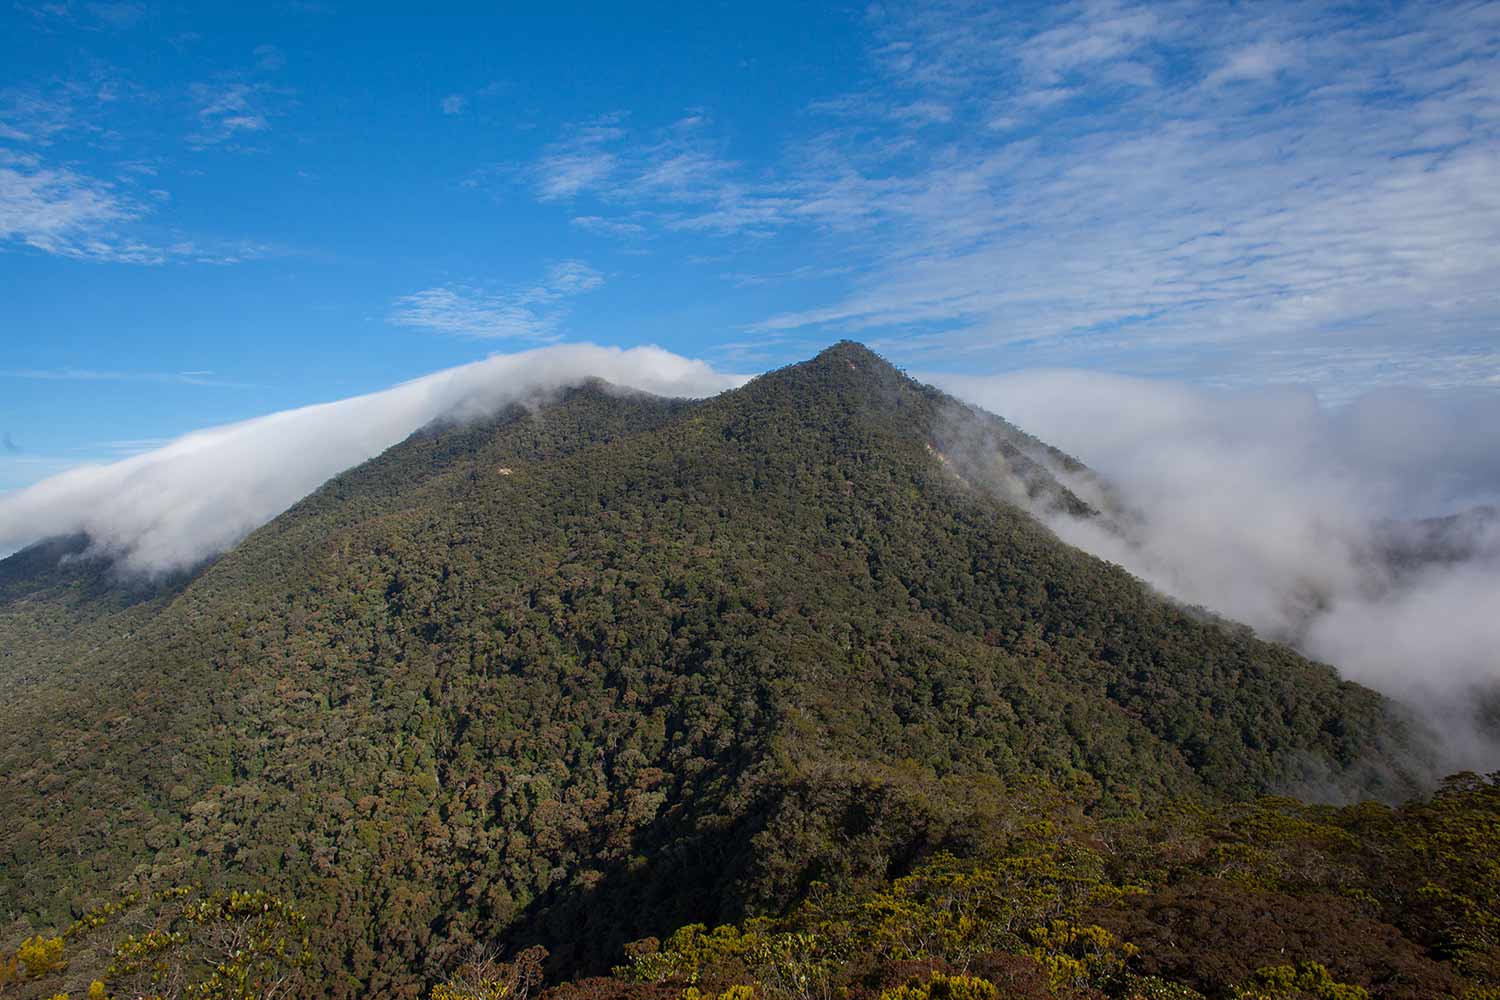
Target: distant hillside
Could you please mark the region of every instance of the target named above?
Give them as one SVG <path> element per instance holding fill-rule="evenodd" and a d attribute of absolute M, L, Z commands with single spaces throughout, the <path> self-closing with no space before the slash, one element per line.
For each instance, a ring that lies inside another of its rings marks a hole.
<path fill-rule="evenodd" d="M 0 692 L 12 699 L 44 682 L 54 684 L 84 662 L 91 661 L 98 648 L 127 634 L 156 613 L 193 575 L 186 572 L 152 580 L 121 576 L 108 554 L 94 552 L 87 537 L 82 535 L 46 540 L 0 561 Z"/>
<path fill-rule="evenodd" d="M 1387 522 L 1377 537 L 1375 558 L 1396 579 L 1436 565 L 1459 563 L 1479 558 L 1500 562 L 1500 508 L 1493 506 L 1475 506 L 1448 516 L 1404 521 Z"/>
<path fill-rule="evenodd" d="M 817 880 L 845 887 L 898 874 L 934 848 L 973 851 L 1012 790 L 1036 778 L 1063 788 L 1092 814 L 1116 815 L 1173 801 L 1236 798 L 1315 785 L 1329 795 L 1401 796 L 1413 788 L 1398 764 L 1404 733 L 1380 697 L 1291 652 L 1171 607 L 1122 570 L 1066 546 L 1013 501 L 1087 510 L 1047 469 L 1068 457 L 905 377 L 861 346 L 846 343 L 705 402 L 668 401 L 593 384 L 478 425 L 431 428 L 320 489 L 210 566 L 137 599 L 104 577 L 80 577 L 43 548 L 1 562 L 0 905 L 16 940 L 131 886 L 260 885 L 298 896 L 318 936 L 316 988 L 329 997 L 418 996 L 476 942 L 547 943 L 555 973 L 605 969 L 633 937 L 785 907 Z"/>

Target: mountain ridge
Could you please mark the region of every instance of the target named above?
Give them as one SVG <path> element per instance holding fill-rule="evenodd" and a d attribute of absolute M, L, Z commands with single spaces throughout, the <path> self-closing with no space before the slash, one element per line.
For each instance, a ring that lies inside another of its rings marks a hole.
<path fill-rule="evenodd" d="M 1247 796 L 1315 778 L 1395 795 L 1413 786 L 1389 748 L 1403 733 L 1380 698 L 1287 651 L 1182 614 L 1122 570 L 1064 546 L 1017 502 L 1080 503 L 995 422 L 958 436 L 949 397 L 909 380 L 865 348 L 846 344 L 694 404 L 586 386 L 538 407 L 514 407 L 483 423 L 429 428 L 323 486 L 199 573 L 138 629 L 71 666 L 54 692 L 0 712 L 0 850 L 0 907 L 31 920 L 56 919 L 121 887 L 188 880 L 297 887 L 338 945 L 321 957 L 328 994 L 408 994 L 476 940 L 545 941 L 559 969 L 601 969 L 627 940 L 690 921 L 777 910 L 819 879 L 845 883 L 889 875 L 936 848 L 973 849 L 983 815 L 1008 789 L 1037 778 L 1067 786 L 1092 810 L 1134 810 L 1175 797 Z"/>

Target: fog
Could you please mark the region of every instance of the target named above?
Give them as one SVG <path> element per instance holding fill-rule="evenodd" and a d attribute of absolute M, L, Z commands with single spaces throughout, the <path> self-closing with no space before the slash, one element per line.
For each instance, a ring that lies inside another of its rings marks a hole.
<path fill-rule="evenodd" d="M 744 379 L 717 373 L 707 364 L 648 347 L 624 350 L 586 345 L 566 345 L 494 357 L 403 383 L 387 390 L 189 433 L 158 449 L 116 463 L 75 468 L 0 499 L 0 554 L 55 535 L 87 533 L 96 550 L 118 558 L 125 569 L 152 575 L 187 567 L 222 552 L 338 473 L 376 455 L 439 418 L 474 419 L 597 376 L 620 386 L 667 396 L 702 397 L 741 383 Z"/>
<path fill-rule="evenodd" d="M 1101 475 L 1110 487 L 1073 476 L 1068 485 L 1107 514 L 1099 519 L 1046 516 L 1061 538 L 1121 565 L 1170 596 L 1248 623 L 1264 636 L 1285 642 L 1410 706 L 1441 735 L 1445 767 L 1500 768 L 1494 714 L 1500 683 L 1500 516 L 1483 506 L 1500 500 L 1500 394 L 1453 397 L 1410 391 L 1378 391 L 1337 407 L 1324 405 L 1309 391 L 1214 392 L 1176 384 L 1077 371 L 1052 371 L 989 377 L 931 377 L 931 381 L 1075 456 Z M 1468 516 L 1439 525 L 1408 522 L 1462 511 Z M 1478 717 L 1491 712 L 1486 736 Z"/>

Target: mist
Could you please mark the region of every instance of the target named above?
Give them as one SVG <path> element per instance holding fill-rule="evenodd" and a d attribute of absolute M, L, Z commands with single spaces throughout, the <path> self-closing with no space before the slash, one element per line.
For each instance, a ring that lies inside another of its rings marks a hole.
<path fill-rule="evenodd" d="M 1500 687 L 1500 515 L 1492 506 L 1500 497 L 1500 393 L 1459 397 L 1409 390 L 1372 392 L 1341 406 L 1323 405 L 1310 390 L 1219 392 L 1148 380 L 1077 371 L 1039 371 L 992 377 L 932 376 L 931 381 L 1079 458 L 1103 479 L 1055 473 L 1105 516 L 1081 519 L 1038 511 L 1062 539 L 1129 569 L 1166 595 L 1244 622 L 1266 638 L 1287 643 L 1415 710 L 1436 735 L 1445 768 L 1500 769 L 1495 706 Z M 1441 523 L 1422 520 L 1462 512 L 1463 516 Z"/>
<path fill-rule="evenodd" d="M 187 434 L 158 449 L 114 463 L 75 468 L 0 499 L 0 554 L 57 535 L 87 533 L 93 552 L 114 557 L 125 571 L 154 575 L 189 567 L 220 553 L 337 474 L 382 452 L 422 427 L 438 419 L 473 420 L 495 413 L 510 403 L 529 401 L 597 376 L 619 386 L 665 396 L 702 398 L 744 382 L 742 377 L 717 373 L 706 363 L 647 346 L 625 350 L 587 345 L 564 345 L 505 355 L 435 373 L 379 392 L 291 410 Z"/>

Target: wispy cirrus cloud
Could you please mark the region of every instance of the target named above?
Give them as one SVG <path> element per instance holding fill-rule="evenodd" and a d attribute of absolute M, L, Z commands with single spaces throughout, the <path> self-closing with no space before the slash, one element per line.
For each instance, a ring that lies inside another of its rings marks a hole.
<path fill-rule="evenodd" d="M 0 139 L 13 142 L 47 144 L 54 135 L 69 128 L 75 122 L 70 102 L 61 95 L 46 93 L 35 87 L 8 88 L 0 92 Z"/>
<path fill-rule="evenodd" d="M 395 325 L 462 337 L 540 342 L 551 342 L 561 338 L 560 324 L 565 315 L 564 300 L 596 288 L 603 282 L 603 276 L 581 261 L 565 261 L 550 268 L 543 281 L 525 288 L 494 292 L 466 285 L 444 285 L 432 287 L 398 298 L 393 304 L 388 321 Z"/>
<path fill-rule="evenodd" d="M 101 107 L 117 99 L 119 88 L 113 80 L 98 75 L 84 79 L 8 88 L 0 92 L 0 142 L 14 144 L 9 148 L 0 145 L 0 248 L 24 248 L 65 257 L 139 264 L 159 264 L 173 254 L 134 233 L 134 223 L 151 213 L 150 201 L 120 184 L 92 176 L 75 167 L 56 164 L 54 144 L 71 135 L 97 139 L 110 134 L 96 122 Z M 136 175 L 124 169 L 120 174 L 128 180 Z"/>
<path fill-rule="evenodd" d="M 171 383 L 226 388 L 256 388 L 255 384 L 221 378 L 211 371 L 156 372 L 82 368 L 60 368 L 50 369 L 28 368 L 0 369 L 0 378 L 32 380 L 36 381 L 139 382 Z"/>
<path fill-rule="evenodd" d="M 546 149 L 529 172 L 539 198 L 546 200 L 566 199 L 602 187 L 611 181 L 618 162 L 618 156 L 607 148 L 611 143 L 626 134 L 622 127 L 623 115 L 611 114 L 570 129 L 567 135 Z"/>
<path fill-rule="evenodd" d="M 0 88 L 0 249 L 28 249 L 68 258 L 157 266 L 174 260 L 227 265 L 286 251 L 265 242 L 183 232 L 164 217 L 163 209 L 171 203 L 171 155 L 150 139 L 153 128 L 140 116 L 186 100 L 200 128 L 189 137 L 189 144 L 200 149 L 219 144 L 237 149 L 237 137 L 266 130 L 271 116 L 282 110 L 291 92 L 232 75 L 212 84 L 195 84 L 174 93 L 151 92 L 106 63 L 94 61 L 70 77 L 52 77 Z M 264 45 L 255 50 L 261 71 L 280 66 L 280 51 Z M 68 7 L 57 17 L 103 17 L 101 13 Z"/>
<path fill-rule="evenodd" d="M 143 4 L 131 2 L 111 2 L 75 3 L 70 0 L 51 0 L 47 2 L 14 4 L 17 9 L 27 14 L 39 25 L 65 24 L 84 29 L 98 31 L 107 30 L 122 31 L 135 27 L 148 13 L 148 8 Z"/>
<path fill-rule="evenodd" d="M 158 232 L 154 239 L 144 225 L 154 208 L 150 202 L 114 184 L 66 168 L 50 166 L 37 155 L 10 153 L 0 149 L 0 249 L 23 248 L 67 258 L 141 265 L 161 265 L 173 260 L 226 266 L 286 251 L 257 241 L 190 238 Z"/>
<path fill-rule="evenodd" d="M 748 166 L 726 155 L 723 142 L 707 134 L 708 120 L 704 114 L 689 114 L 662 128 L 633 131 L 618 114 L 572 129 L 527 171 L 540 201 L 596 202 L 602 211 L 574 218 L 595 232 L 609 232 L 613 222 L 615 235 L 639 235 L 645 229 L 714 235 L 766 235 L 800 224 L 824 224 L 841 228 L 856 220 L 866 220 L 876 211 L 867 199 L 878 194 L 880 183 L 870 183 L 853 193 L 848 174 L 811 181 L 807 177 L 756 175 Z M 911 111 L 917 119 L 932 120 L 933 109 Z"/>
<path fill-rule="evenodd" d="M 225 144 L 240 137 L 266 131 L 271 127 L 272 99 L 278 92 L 264 83 L 254 83 L 241 80 L 230 80 L 211 83 L 194 83 L 189 88 L 190 98 L 195 106 L 196 129 L 186 137 L 188 144 L 197 149 Z"/>
<path fill-rule="evenodd" d="M 586 216 L 576 216 L 569 220 L 571 225 L 588 232 L 623 238 L 637 237 L 646 233 L 648 227 L 641 223 L 625 220 L 605 218 L 596 214 Z"/>
<path fill-rule="evenodd" d="M 95 147 L 115 147 L 122 141 L 118 128 L 127 106 L 148 104 L 152 97 L 138 84 L 104 63 L 91 63 L 79 69 L 75 75 L 12 82 L 0 88 L 0 141 L 27 144 L 35 148 L 48 147 L 69 138 L 80 140 Z"/>
<path fill-rule="evenodd" d="M 263 44 L 255 47 L 252 53 L 256 59 L 256 64 L 259 69 L 268 72 L 276 72 L 286 67 L 287 60 L 283 50 L 277 46 L 269 44 Z"/>
<path fill-rule="evenodd" d="M 134 27 L 147 15 L 147 9 L 144 4 L 128 2 L 107 2 L 85 4 L 86 9 L 91 16 L 99 22 L 117 30 L 124 30 Z"/>
<path fill-rule="evenodd" d="M 87 446 L 80 450 L 98 451 L 121 457 L 127 457 L 158 449 L 170 442 L 171 438 L 149 438 L 125 439 L 99 442 L 91 446 Z"/>
<path fill-rule="evenodd" d="M 47 167 L 37 157 L 0 152 L 0 244 L 8 243 L 62 256 L 133 263 L 159 263 L 167 257 L 164 251 L 123 234 L 122 227 L 145 214 L 145 207 L 108 184 L 64 168 Z"/>
<path fill-rule="evenodd" d="M 1420 350 L 1462 355 L 1462 342 L 1492 331 L 1500 303 L 1488 277 L 1500 263 L 1500 203 L 1492 186 L 1500 167 L 1495 6 L 1412 6 L 1379 20 L 1318 8 L 1205 11 L 1166 3 L 1059 7 L 1044 25 L 1017 24 L 1015 17 L 965 18 L 966 31 L 955 31 L 956 8 L 933 10 L 880 28 L 903 42 L 885 66 L 895 85 L 963 104 L 975 122 L 993 107 L 1010 116 L 1011 129 L 992 142 L 956 136 L 883 201 L 892 239 L 869 248 L 877 265 L 843 297 L 827 305 L 772 317 L 766 329 L 878 330 L 888 346 L 920 351 L 1019 349 L 1051 363 L 1075 363 L 1097 352 L 1148 354 L 1218 346 L 1247 351 L 1305 349 L 1314 337 L 1335 357 L 1357 343 L 1394 357 Z M 1047 115 L 1060 88 L 1085 107 L 1080 119 Z M 1169 57 L 1190 68 L 1173 72 Z"/>
<path fill-rule="evenodd" d="M 814 102 L 775 160 L 732 158 L 704 115 L 691 128 L 629 129 L 622 120 L 568 137 L 534 166 L 543 200 L 589 201 L 589 227 L 600 232 L 611 222 L 707 237 L 820 234 L 819 255 L 835 254 L 851 266 L 843 291 L 767 318 L 750 329 L 836 336 L 851 332 L 907 355 L 933 354 L 1001 365 L 1107 363 L 1142 372 L 1192 356 L 1173 373 L 1231 380 L 1256 370 L 1266 352 L 1300 357 L 1295 369 L 1327 379 L 1340 356 L 1400 358 L 1431 384 L 1489 384 L 1481 366 L 1467 363 L 1500 319 L 1500 16 L 1500 3 L 1396 4 L 1378 16 L 1359 7 L 1275 3 L 1245 6 L 1103 0 L 1019 9 L 960 3 L 870 9 L 870 75 L 853 90 Z M 1382 378 L 1373 362 L 1359 378 Z"/>
<path fill-rule="evenodd" d="M 1300 61 L 1299 46 L 1282 41 L 1271 40 L 1254 42 L 1228 54 L 1226 59 L 1204 79 L 1204 86 L 1210 88 L 1234 82 L 1261 81 L 1290 69 Z"/>
<path fill-rule="evenodd" d="M 196 125 L 186 137 L 187 144 L 196 151 L 216 147 L 234 150 L 253 148 L 241 145 L 253 137 L 271 131 L 273 119 L 285 114 L 295 101 L 295 91 L 275 82 L 275 74 L 286 67 L 286 54 L 275 45 L 259 45 L 252 50 L 254 63 L 242 70 L 227 70 L 210 79 L 189 84 L 186 93 Z"/>

